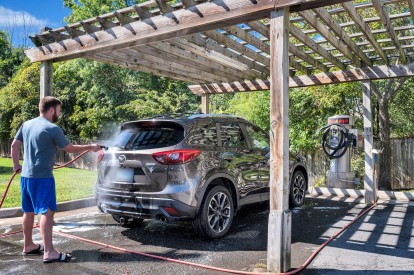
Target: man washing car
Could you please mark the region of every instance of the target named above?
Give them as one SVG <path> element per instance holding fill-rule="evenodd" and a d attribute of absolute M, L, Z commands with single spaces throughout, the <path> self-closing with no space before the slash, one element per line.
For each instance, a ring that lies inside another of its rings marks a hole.
<path fill-rule="evenodd" d="M 86 145 L 72 145 L 64 135 L 62 130 L 59 126 L 55 125 L 61 113 L 61 102 L 55 97 L 48 96 L 41 99 L 39 103 L 39 110 L 40 114 L 37 118 L 24 122 L 18 131 L 12 143 L 11 150 L 13 162 L 13 170 L 16 171 L 22 170 L 21 179 L 22 206 L 23 216 L 22 223 L 23 227 L 24 241 L 23 254 L 41 254 L 44 250 L 43 259 L 43 263 L 60 262 L 67 262 L 72 256 L 69 254 L 55 250 L 52 239 L 53 223 L 53 217 L 56 210 L 56 198 L 55 183 L 52 171 L 55 160 L 57 149 L 61 148 L 69 153 L 77 153 L 89 150 L 96 152 L 100 150 L 100 146 L 96 144 Z M 33 242 L 32 235 L 35 214 L 41 214 L 40 223 L 40 228 L 44 246 Z M 19 162 L 21 145 L 24 145 L 24 156 L 23 169 Z"/>

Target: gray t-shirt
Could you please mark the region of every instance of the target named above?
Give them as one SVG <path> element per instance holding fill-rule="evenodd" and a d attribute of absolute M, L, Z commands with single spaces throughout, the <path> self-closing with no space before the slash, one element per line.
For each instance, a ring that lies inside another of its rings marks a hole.
<path fill-rule="evenodd" d="M 55 162 L 57 147 L 64 148 L 70 143 L 59 126 L 52 123 L 43 117 L 37 117 L 37 118 L 24 122 L 16 134 L 14 138 L 24 143 L 24 157 L 21 177 L 31 178 L 49 178 L 53 177 L 52 171 Z"/>

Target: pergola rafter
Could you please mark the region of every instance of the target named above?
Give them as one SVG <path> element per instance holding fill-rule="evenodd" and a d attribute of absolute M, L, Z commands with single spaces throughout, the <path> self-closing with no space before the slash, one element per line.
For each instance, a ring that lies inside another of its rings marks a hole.
<path fill-rule="evenodd" d="M 364 110 L 370 110 L 370 80 L 413 76 L 414 64 L 408 63 L 414 55 L 414 0 L 367 0 L 363 4 L 347 0 L 152 0 L 55 29 L 48 28 L 31 38 L 36 47 L 26 51 L 26 55 L 34 62 L 41 62 L 41 97 L 52 93 L 52 63 L 77 58 L 84 58 L 193 83 L 189 89 L 202 97 L 202 109 L 208 113 L 208 94 L 270 90 L 271 100 L 271 156 L 270 169 L 271 205 L 269 218 L 268 269 L 278 272 L 287 271 L 290 266 L 290 214 L 287 203 L 289 186 L 288 155 L 288 88 L 330 84 L 352 81 L 362 81 L 364 86 Z M 365 140 L 366 167 L 372 167 L 372 137 L 370 111 L 364 114 Z M 366 198 L 367 204 L 375 201 L 375 188 L 371 169 L 365 169 L 369 172 L 364 183 L 368 194 Z"/>

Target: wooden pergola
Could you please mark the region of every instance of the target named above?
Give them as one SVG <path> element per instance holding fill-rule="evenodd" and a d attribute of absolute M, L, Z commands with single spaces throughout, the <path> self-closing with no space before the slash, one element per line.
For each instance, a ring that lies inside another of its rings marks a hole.
<path fill-rule="evenodd" d="M 330 0 L 186 0 L 177 1 L 151 0 L 146 2 L 59 28 L 47 30 L 31 38 L 36 47 L 26 51 L 26 55 L 34 62 L 41 62 L 41 96 L 52 95 L 52 63 L 77 58 L 84 58 L 193 83 L 189 89 L 202 97 L 203 111 L 208 112 L 209 94 L 270 90 L 271 124 L 270 207 L 268 239 L 268 270 L 278 272 L 290 270 L 291 236 L 291 215 L 288 205 L 289 179 L 288 160 L 288 88 L 338 83 L 352 81 L 363 81 L 364 90 L 365 174 L 366 204 L 373 204 L 376 200 L 376 190 L 373 177 L 371 111 L 371 80 L 412 76 L 414 67 L 410 62 L 414 54 L 414 0 L 368 0 L 364 1 Z"/>

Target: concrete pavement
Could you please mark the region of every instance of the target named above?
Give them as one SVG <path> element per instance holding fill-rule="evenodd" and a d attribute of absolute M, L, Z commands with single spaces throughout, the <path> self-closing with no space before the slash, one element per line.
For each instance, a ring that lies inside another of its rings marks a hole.
<path fill-rule="evenodd" d="M 130 249 L 197 263 L 238 270 L 265 272 L 267 249 L 267 220 L 269 211 L 266 205 L 256 205 L 240 211 L 229 234 L 220 240 L 208 241 L 198 238 L 194 233 L 189 223 L 181 223 L 165 224 L 158 221 L 145 221 L 140 228 L 126 229 L 118 226 L 109 215 L 98 213 L 95 207 L 80 209 L 76 212 L 60 213 L 61 217 L 56 217 L 57 224 L 55 230 Z M 327 246 L 301 274 L 414 274 L 414 202 L 381 201 L 379 205 L 350 227 L 341 235 Z M 56 274 L 225 274 L 209 270 L 156 260 L 136 255 L 126 254 L 59 236 L 55 236 L 57 247 L 63 251 L 72 252 L 76 259 L 66 264 L 57 263 L 46 265 L 42 263 L 40 257 L 19 256 L 21 249 L 21 235 L 0 238 L 0 274 L 48 273 Z M 361 197 L 350 197 L 314 195 L 309 197 L 303 207 L 292 209 L 292 268 L 296 268 L 303 264 L 318 246 L 352 219 L 366 207 Z M 0 234 L 19 229 L 19 219 L 1 219 Z M 40 243 L 40 234 L 36 230 L 35 240 Z M 6 225 L 5 220 L 11 221 Z"/>

